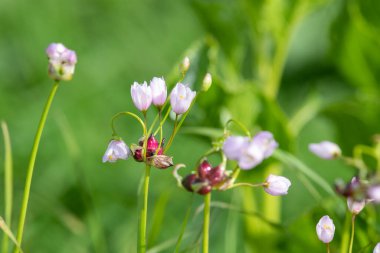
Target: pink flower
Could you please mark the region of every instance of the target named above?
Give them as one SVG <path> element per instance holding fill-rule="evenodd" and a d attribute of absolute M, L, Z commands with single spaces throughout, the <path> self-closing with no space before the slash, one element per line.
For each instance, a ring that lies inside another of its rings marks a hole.
<path fill-rule="evenodd" d="M 151 80 L 150 85 L 150 86 L 152 93 L 152 101 L 155 106 L 159 107 L 159 108 L 163 106 L 166 100 L 167 96 L 167 88 L 165 82 L 163 78 L 159 78 L 155 77 Z"/>
<path fill-rule="evenodd" d="M 103 163 L 108 162 L 115 162 L 120 159 L 126 160 L 131 154 L 131 152 L 128 146 L 121 140 L 112 140 L 109 144 L 105 153 L 102 160 L 103 160 Z"/>
<path fill-rule="evenodd" d="M 319 221 L 316 227 L 316 231 L 319 239 L 323 242 L 326 243 L 330 243 L 333 239 L 335 231 L 335 226 L 332 220 L 328 215 L 324 215 Z"/>
<path fill-rule="evenodd" d="M 264 184 L 264 189 L 267 193 L 271 195 L 276 196 L 286 195 L 291 184 L 290 180 L 284 177 L 280 176 L 273 175 L 269 175 L 266 180 Z"/>
<path fill-rule="evenodd" d="M 131 94 L 134 104 L 140 111 L 145 112 L 147 111 L 152 102 L 152 93 L 151 89 L 147 84 L 146 82 L 140 85 L 139 83 L 135 82 L 134 83 L 131 87 Z"/>
<path fill-rule="evenodd" d="M 341 151 L 340 147 L 336 144 L 332 142 L 328 141 L 323 141 L 319 143 L 313 143 L 309 145 L 309 150 L 316 155 L 323 159 L 334 159 L 340 156 L 341 156 Z"/>
<path fill-rule="evenodd" d="M 71 80 L 75 70 L 75 66 L 77 62 L 77 57 L 75 51 L 66 48 L 63 44 L 59 43 L 51 43 L 46 50 L 47 55 L 49 60 L 49 65 L 48 72 L 50 77 L 55 80 Z"/>
<path fill-rule="evenodd" d="M 170 96 L 170 101 L 172 108 L 173 111 L 178 115 L 185 113 L 189 108 L 194 98 L 195 98 L 196 92 L 191 90 L 190 88 L 186 86 L 181 83 L 177 83 L 177 84 L 173 89 Z"/>
<path fill-rule="evenodd" d="M 365 206 L 366 205 L 366 201 L 364 200 L 360 201 L 356 201 L 354 200 L 350 197 L 347 198 L 347 203 L 348 209 L 349 209 L 351 213 L 356 215 L 360 213 Z"/>
<path fill-rule="evenodd" d="M 380 243 L 377 243 L 373 251 L 373 253 L 380 253 Z"/>

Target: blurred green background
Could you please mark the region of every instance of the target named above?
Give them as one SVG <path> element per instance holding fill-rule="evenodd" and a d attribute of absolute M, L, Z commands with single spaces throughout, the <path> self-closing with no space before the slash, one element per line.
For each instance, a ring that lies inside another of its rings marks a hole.
<path fill-rule="evenodd" d="M 207 70 L 213 74 L 214 83 L 211 89 L 200 97 L 170 151 L 176 163 L 185 163 L 189 173 L 217 135 L 225 122 L 232 117 L 245 123 L 253 133 L 260 129 L 271 130 L 280 144 L 280 148 L 296 156 L 331 185 L 336 178 L 350 179 L 356 172 L 339 161 L 322 161 L 308 152 L 307 144 L 327 139 L 339 143 L 345 154 L 350 155 L 356 143 L 371 144 L 373 135 L 379 132 L 380 106 L 379 102 L 380 88 L 380 5 L 378 1 L 332 0 L 205 0 L 174 1 L 70 0 L 66 1 L 44 0 L 0 0 L 0 118 L 8 123 L 12 140 L 14 164 L 14 204 L 12 231 L 16 230 L 28 159 L 40 115 L 52 82 L 47 76 L 47 61 L 44 51 L 50 42 L 61 42 L 78 53 L 78 63 L 73 81 L 61 84 L 44 130 L 36 165 L 23 245 L 25 252 L 51 253 L 94 252 L 135 252 L 137 231 L 137 190 L 144 167 L 131 159 L 113 164 L 102 164 L 101 159 L 111 135 L 110 119 L 116 112 L 129 110 L 137 113 L 130 98 L 130 85 L 135 81 L 148 81 L 155 76 L 164 76 L 171 86 L 179 78 L 178 63 L 188 54 L 192 63 L 185 82 L 197 88 Z M 345 217 L 345 202 L 319 186 L 293 166 L 272 158 L 255 169 L 241 174 L 240 181 L 259 182 L 270 172 L 282 173 L 291 179 L 293 184 L 287 196 L 279 198 L 264 195 L 260 189 L 236 189 L 226 192 L 215 192 L 212 197 L 218 207 L 212 208 L 210 252 L 323 252 L 325 248 L 315 235 L 315 225 L 321 216 L 328 214 L 333 218 L 337 228 L 331 250 L 338 253 Z M 197 211 L 203 198 L 178 189 L 170 170 L 153 170 L 151 181 L 148 239 L 150 252 L 172 252 L 187 210 L 191 207 L 191 214 L 180 252 L 199 252 L 202 217 Z M 378 208 L 371 206 L 359 216 L 354 252 L 371 252 L 375 243 L 380 240 Z M 120 119 L 117 125 L 118 131 L 127 143 L 136 143 L 142 134 L 134 120 Z M 4 215 L 4 197 L 0 193 L 0 216 Z M 3 189 L 4 173 L 0 170 L 0 189 Z M 4 148 L 1 144 L 0 163 L 4 161 Z M 167 137 L 172 126 L 170 122 L 166 126 Z M 150 120 L 155 116 L 151 109 Z"/>

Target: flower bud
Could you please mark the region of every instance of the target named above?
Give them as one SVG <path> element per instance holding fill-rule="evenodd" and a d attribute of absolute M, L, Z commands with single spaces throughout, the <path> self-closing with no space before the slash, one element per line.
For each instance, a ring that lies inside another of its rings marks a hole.
<path fill-rule="evenodd" d="M 189 57 L 186 56 L 183 60 L 179 67 L 181 72 L 182 74 L 183 72 L 183 74 L 187 72 L 190 66 L 190 61 Z"/>
<path fill-rule="evenodd" d="M 210 73 L 207 73 L 204 78 L 203 81 L 201 89 L 203 92 L 209 91 L 207 90 L 210 88 L 212 84 L 212 77 Z"/>
<path fill-rule="evenodd" d="M 143 148 L 141 147 L 137 147 L 132 150 L 133 154 L 133 159 L 134 157 L 135 161 L 139 162 L 143 162 Z"/>
<path fill-rule="evenodd" d="M 173 111 L 178 115 L 185 113 L 189 108 L 194 98 L 195 98 L 196 92 L 191 90 L 190 88 L 186 86 L 181 83 L 177 83 L 177 84 L 173 89 L 170 96 L 170 101 L 172 108 Z"/>
<path fill-rule="evenodd" d="M 373 253 L 380 253 L 380 243 L 377 243 L 373 251 Z"/>
<path fill-rule="evenodd" d="M 194 191 L 192 187 L 192 185 L 195 181 L 197 179 L 197 175 L 195 174 L 190 174 L 188 175 L 182 180 L 182 184 L 185 189 L 191 192 L 193 192 Z"/>
<path fill-rule="evenodd" d="M 286 195 L 291 184 L 290 180 L 286 178 L 281 176 L 269 175 L 263 185 L 264 186 L 264 190 L 269 194 L 275 196 Z"/>
<path fill-rule="evenodd" d="M 328 215 L 324 215 L 319 221 L 316 227 L 316 229 L 317 235 L 320 240 L 325 243 L 330 243 L 333 239 L 335 231 L 335 226 L 332 220 Z"/>
<path fill-rule="evenodd" d="M 369 187 L 367 191 L 367 195 L 368 199 L 375 202 L 376 203 L 380 203 L 380 185 L 373 185 Z"/>
<path fill-rule="evenodd" d="M 148 158 L 147 159 L 148 164 L 157 168 L 161 169 L 165 169 L 169 167 L 173 166 L 173 162 L 172 157 L 171 157 L 164 155 L 155 155 Z"/>
<path fill-rule="evenodd" d="M 146 82 L 140 85 L 139 83 L 135 82 L 134 83 L 131 87 L 131 94 L 133 102 L 137 109 L 143 112 L 147 111 L 152 102 L 152 93 L 151 89 L 147 84 Z"/>
<path fill-rule="evenodd" d="M 109 144 L 104 155 L 102 161 L 104 162 L 102 163 L 109 162 L 115 162 L 120 159 L 126 160 L 131 154 L 131 152 L 128 146 L 121 140 L 112 140 Z"/>
<path fill-rule="evenodd" d="M 210 163 L 206 160 L 206 159 L 201 162 L 201 163 L 198 167 L 198 173 L 199 177 L 203 179 L 207 178 L 208 175 L 212 168 Z"/>
<path fill-rule="evenodd" d="M 350 212 L 355 215 L 359 214 L 365 206 L 366 204 L 366 200 L 356 201 L 353 198 L 349 197 L 347 199 L 347 205 Z"/>
<path fill-rule="evenodd" d="M 75 65 L 77 62 L 77 57 L 75 51 L 66 48 L 63 44 L 59 43 L 51 43 L 46 50 L 46 53 L 49 59 L 49 63 L 48 72 L 50 77 L 55 80 L 71 80 L 75 70 Z"/>
<path fill-rule="evenodd" d="M 328 141 L 321 141 L 323 142 L 309 144 L 309 150 L 313 153 L 319 157 L 323 159 L 328 159 L 328 160 L 337 158 L 341 156 L 341 151 L 340 147 L 336 144 L 332 142 Z"/>
<path fill-rule="evenodd" d="M 153 104 L 159 108 L 161 108 L 164 104 L 166 102 L 167 94 L 167 87 L 163 78 L 159 78 L 155 77 L 151 80 L 150 85 L 150 86 L 152 93 L 152 100 Z"/>

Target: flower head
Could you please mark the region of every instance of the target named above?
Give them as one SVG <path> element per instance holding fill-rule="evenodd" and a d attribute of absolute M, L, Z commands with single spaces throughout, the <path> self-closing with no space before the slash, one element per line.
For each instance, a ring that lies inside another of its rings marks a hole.
<path fill-rule="evenodd" d="M 319 221 L 316 227 L 316 231 L 319 239 L 323 242 L 326 243 L 330 243 L 333 239 L 335 231 L 335 226 L 332 220 L 328 215 L 324 215 Z"/>
<path fill-rule="evenodd" d="M 195 98 L 196 92 L 191 90 L 190 88 L 186 86 L 181 83 L 177 83 L 177 84 L 173 89 L 170 96 L 170 101 L 172 108 L 173 111 L 178 115 L 185 113 L 189 108 L 194 98 Z"/>
<path fill-rule="evenodd" d="M 48 72 L 50 77 L 55 80 L 71 80 L 75 70 L 75 65 L 77 62 L 77 57 L 75 51 L 66 48 L 63 44 L 59 43 L 51 43 L 46 50 L 47 55 L 49 60 L 49 65 Z"/>
<path fill-rule="evenodd" d="M 336 144 L 332 142 L 328 141 L 323 141 L 319 143 L 313 143 L 309 145 L 309 150 L 316 155 L 323 159 L 333 159 L 337 158 L 341 156 L 341 151 L 340 147 Z"/>
<path fill-rule="evenodd" d="M 377 243 L 373 251 L 373 253 L 380 253 L 380 243 Z"/>
<path fill-rule="evenodd" d="M 352 214 L 356 215 L 360 213 L 365 206 L 366 204 L 366 200 L 357 201 L 350 197 L 348 197 L 347 200 L 347 204 L 348 208 Z"/>
<path fill-rule="evenodd" d="M 152 93 L 152 101 L 154 105 L 160 108 L 163 106 L 166 100 L 167 96 L 167 88 L 165 82 L 163 78 L 159 78 L 155 77 L 151 80 L 150 85 L 150 86 Z"/>
<path fill-rule="evenodd" d="M 147 111 L 152 102 L 152 93 L 151 89 L 147 84 L 146 82 L 140 85 L 139 83 L 135 82 L 134 83 L 131 87 L 131 94 L 134 104 L 140 111 L 145 112 Z"/>
<path fill-rule="evenodd" d="M 103 160 L 103 164 L 105 162 L 115 162 L 120 159 L 126 160 L 131 154 L 131 152 L 128 146 L 121 140 L 112 140 L 109 144 L 105 153 L 102 160 Z"/>
<path fill-rule="evenodd" d="M 267 193 L 271 195 L 276 196 L 286 195 L 291 184 L 290 180 L 284 177 L 280 176 L 273 175 L 269 175 L 266 180 L 264 184 L 264 189 Z"/>

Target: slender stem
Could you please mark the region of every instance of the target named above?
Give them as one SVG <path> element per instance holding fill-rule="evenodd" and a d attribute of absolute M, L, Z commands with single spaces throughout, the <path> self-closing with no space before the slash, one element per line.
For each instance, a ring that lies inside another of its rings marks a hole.
<path fill-rule="evenodd" d="M 164 153 L 166 153 L 166 152 L 169 148 L 171 145 L 175 135 L 176 135 L 178 123 L 178 115 L 176 114 L 175 122 L 174 123 L 174 127 L 172 133 L 166 146 L 164 150 Z"/>
<path fill-rule="evenodd" d="M 211 196 L 211 192 L 207 194 L 206 194 L 204 198 L 204 215 L 203 234 L 203 253 L 208 253 L 209 243 L 209 232 L 210 214 L 210 210 Z"/>
<path fill-rule="evenodd" d="M 234 123 L 240 127 L 248 137 L 251 137 L 251 135 L 248 129 L 240 122 L 234 119 L 230 119 L 230 121 L 229 119 L 225 125 L 225 129 L 224 130 L 226 133 L 228 128 L 231 123 Z"/>
<path fill-rule="evenodd" d="M 5 223 L 11 228 L 12 209 L 13 183 L 13 172 L 12 170 L 13 168 L 12 156 L 10 136 L 7 125 L 4 121 L 1 124 L 4 140 L 5 151 L 4 168 L 4 189 L 5 211 Z M 8 235 L 4 232 L 3 245 L 3 253 L 7 253 L 9 246 L 9 240 Z"/>
<path fill-rule="evenodd" d="M 326 244 L 327 248 L 327 253 L 330 253 L 330 243 L 328 243 Z"/>
<path fill-rule="evenodd" d="M 143 129 L 144 135 L 146 135 L 146 125 L 140 117 L 133 113 L 129 112 L 119 112 L 112 117 L 111 122 L 111 127 L 113 132 L 113 136 L 117 136 L 116 130 L 114 125 L 115 121 L 119 116 L 124 115 L 130 116 L 137 120 L 141 125 Z"/>
<path fill-rule="evenodd" d="M 243 186 L 252 187 L 252 188 L 255 187 L 261 187 L 265 185 L 265 183 L 254 184 L 246 183 L 238 183 L 234 184 L 227 189 L 230 189 Z"/>
<path fill-rule="evenodd" d="M 143 190 L 143 206 L 140 213 L 140 232 L 139 251 L 137 252 L 144 253 L 145 253 L 147 244 L 146 241 L 146 230 L 147 220 L 148 200 L 149 185 L 150 175 L 150 165 L 146 165 L 144 181 Z"/>
<path fill-rule="evenodd" d="M 17 238 L 17 242 L 21 247 L 22 241 L 24 228 L 27 211 L 30 192 L 34 167 L 35 162 L 41 137 L 44 127 L 48 114 L 50 108 L 54 97 L 59 86 L 59 82 L 57 80 L 54 84 L 50 93 L 42 114 L 34 141 L 31 153 L 28 167 L 26 180 L 21 210 L 18 227 Z M 20 249 L 16 247 L 13 253 L 18 253 Z"/>
<path fill-rule="evenodd" d="M 355 220 L 356 216 L 354 213 L 352 216 L 351 234 L 351 236 L 349 249 L 349 253 L 352 253 L 353 245 L 354 236 L 355 226 Z"/>

